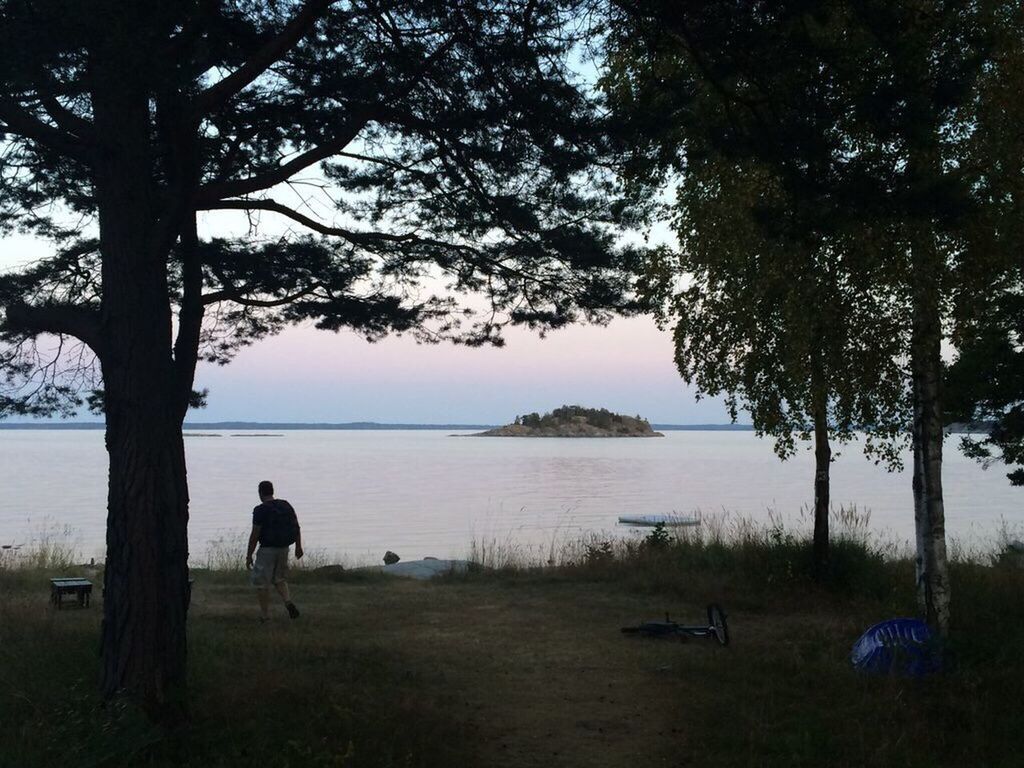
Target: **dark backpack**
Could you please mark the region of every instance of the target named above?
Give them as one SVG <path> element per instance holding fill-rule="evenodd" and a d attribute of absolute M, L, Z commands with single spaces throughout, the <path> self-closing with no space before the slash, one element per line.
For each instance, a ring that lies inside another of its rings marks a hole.
<path fill-rule="evenodd" d="M 299 530 L 296 514 L 289 503 L 275 499 L 263 505 L 267 511 L 266 517 L 261 529 L 260 541 L 263 545 L 273 547 L 285 547 L 295 543 L 298 538 Z"/>

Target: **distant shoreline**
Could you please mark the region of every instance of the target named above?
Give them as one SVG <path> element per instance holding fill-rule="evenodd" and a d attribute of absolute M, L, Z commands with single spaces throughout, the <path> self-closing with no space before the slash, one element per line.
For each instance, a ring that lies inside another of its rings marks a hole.
<path fill-rule="evenodd" d="M 491 424 L 413 424 L 366 422 L 327 423 L 275 422 L 231 422 L 185 422 L 184 430 L 277 430 L 281 431 L 324 430 L 402 431 L 421 430 L 486 430 L 502 426 Z M 105 426 L 102 422 L 12 423 L 0 421 L 0 430 L 102 430 Z M 742 424 L 653 424 L 653 429 L 668 431 L 753 431 L 753 426 Z"/>

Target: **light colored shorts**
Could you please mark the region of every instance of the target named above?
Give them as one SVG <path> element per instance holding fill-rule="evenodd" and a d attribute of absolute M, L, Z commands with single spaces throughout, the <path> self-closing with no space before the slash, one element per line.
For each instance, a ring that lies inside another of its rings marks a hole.
<path fill-rule="evenodd" d="M 267 547 L 261 545 L 256 554 L 253 567 L 250 574 L 251 585 L 263 588 L 285 582 L 287 578 L 289 547 Z"/>

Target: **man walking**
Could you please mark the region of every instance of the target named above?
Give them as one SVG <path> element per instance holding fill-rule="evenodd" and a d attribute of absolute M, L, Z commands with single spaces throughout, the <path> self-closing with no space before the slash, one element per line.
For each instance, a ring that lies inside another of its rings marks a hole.
<path fill-rule="evenodd" d="M 274 498 L 274 490 L 272 482 L 264 480 L 259 483 L 258 492 L 262 503 L 254 508 L 252 529 L 249 539 L 245 565 L 251 572 L 251 583 L 256 587 L 261 613 L 261 622 L 269 621 L 269 591 L 272 583 L 282 599 L 290 617 L 295 620 L 300 612 L 291 600 L 287 580 L 289 546 L 294 543 L 296 559 L 302 559 L 301 532 L 294 509 L 286 500 Z M 254 563 L 253 556 L 257 543 L 259 544 Z"/>

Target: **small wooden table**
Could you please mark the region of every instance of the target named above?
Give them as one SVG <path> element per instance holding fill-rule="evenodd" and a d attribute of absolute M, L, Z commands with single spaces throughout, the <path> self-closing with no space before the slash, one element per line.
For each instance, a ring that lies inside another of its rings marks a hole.
<path fill-rule="evenodd" d="M 51 602 L 59 611 L 63 606 L 63 596 L 70 595 L 77 597 L 77 603 L 80 608 L 89 607 L 93 583 L 85 579 L 77 578 L 57 578 L 51 579 Z"/>

